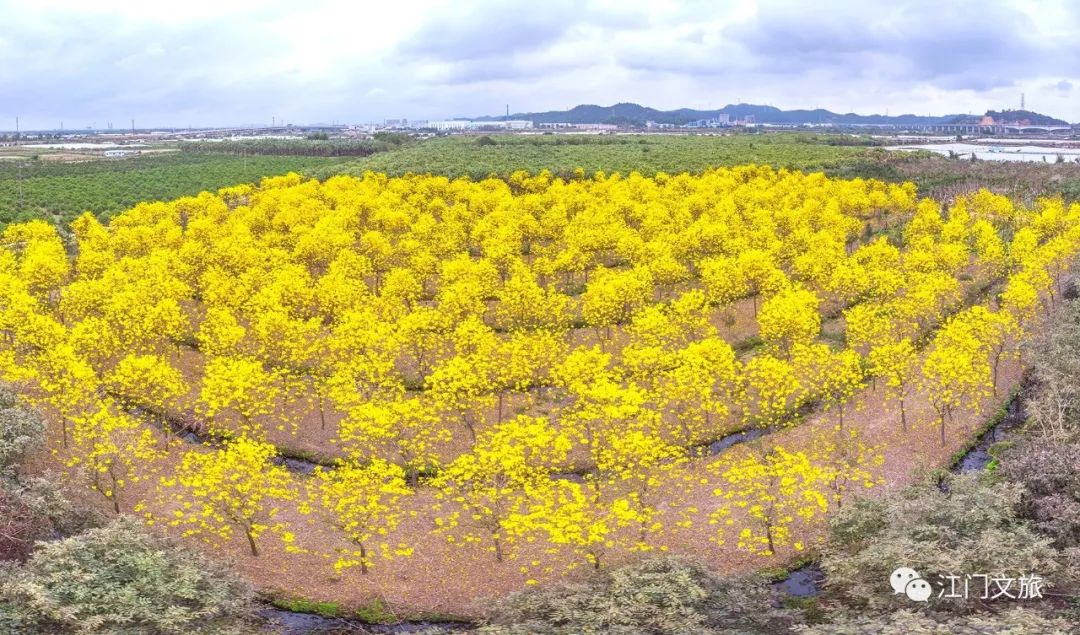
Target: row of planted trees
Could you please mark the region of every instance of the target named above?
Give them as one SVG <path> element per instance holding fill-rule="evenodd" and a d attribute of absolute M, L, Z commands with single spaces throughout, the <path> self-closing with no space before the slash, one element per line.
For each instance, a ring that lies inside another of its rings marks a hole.
<path fill-rule="evenodd" d="M 913 188 L 748 167 L 690 176 L 610 177 L 567 183 L 543 175 L 477 182 L 430 177 L 333 179 L 321 184 L 287 177 L 167 203 L 139 205 L 104 227 L 87 215 L 75 222 L 76 255 L 70 258 L 53 227 L 40 222 L 8 227 L 0 260 L 4 370 L 55 416 L 62 455 L 119 511 L 133 508 L 194 537 L 244 536 L 253 555 L 267 530 L 281 536 L 293 550 L 325 552 L 341 567 L 370 568 L 377 557 L 409 554 L 419 491 L 438 494 L 433 530 L 465 545 L 481 544 L 500 560 L 531 543 L 599 567 L 607 552 L 664 547 L 665 533 L 712 522 L 714 538 L 769 555 L 782 546 L 803 547 L 797 528 L 843 502 L 846 491 L 876 484 L 885 448 L 866 445 L 844 418 L 869 381 L 882 386 L 906 429 L 908 404 L 917 394 L 933 406 L 942 435 L 957 410 L 997 389 L 997 369 L 1032 325 L 1042 300 L 1054 301 L 1063 269 L 1077 251 L 1079 210 L 1046 200 L 1030 211 L 986 192 L 956 201 L 945 216 L 932 201 L 915 202 Z M 800 408 L 817 404 L 835 423 L 798 447 L 739 448 L 714 462 L 701 458 L 705 445 L 739 428 L 792 425 Z M 274 443 L 332 437 L 338 462 L 302 479 L 280 466 Z M 187 448 L 169 438 L 179 420 L 219 446 Z M 306 519 L 338 529 L 337 549 L 309 541 Z M 728 324 L 749 308 L 758 340 L 738 338 Z M 843 328 L 843 347 L 821 336 L 823 325 Z M 998 301 L 965 308 L 982 291 Z"/>

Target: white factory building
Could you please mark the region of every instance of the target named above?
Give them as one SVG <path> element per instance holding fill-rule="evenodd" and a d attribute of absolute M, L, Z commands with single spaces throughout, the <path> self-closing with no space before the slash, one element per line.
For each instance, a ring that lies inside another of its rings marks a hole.
<path fill-rule="evenodd" d="M 441 131 L 491 130 L 525 130 L 533 128 L 533 122 L 528 120 L 501 120 L 483 121 L 461 120 L 446 120 L 444 121 L 432 121 L 428 123 L 428 127 Z"/>

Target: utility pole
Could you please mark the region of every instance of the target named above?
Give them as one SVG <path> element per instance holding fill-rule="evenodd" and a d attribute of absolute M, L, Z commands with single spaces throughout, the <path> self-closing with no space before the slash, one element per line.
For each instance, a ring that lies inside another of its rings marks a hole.
<path fill-rule="evenodd" d="M 131 121 L 131 133 L 133 137 L 135 134 L 135 122 L 133 118 Z"/>

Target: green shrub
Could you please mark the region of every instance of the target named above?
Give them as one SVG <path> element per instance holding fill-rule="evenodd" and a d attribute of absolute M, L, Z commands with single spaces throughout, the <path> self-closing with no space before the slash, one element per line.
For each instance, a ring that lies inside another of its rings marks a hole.
<path fill-rule="evenodd" d="M 894 594 L 888 577 L 898 566 L 911 567 L 933 584 L 939 580 L 938 575 L 995 574 L 1039 574 L 1052 583 L 1060 567 L 1058 555 L 1048 538 L 1035 532 L 1030 523 L 1019 516 L 1023 491 L 1019 484 L 996 482 L 979 472 L 960 475 L 944 474 L 940 483 L 928 482 L 879 498 L 861 500 L 844 508 L 831 520 L 829 536 L 822 553 L 821 565 L 826 574 L 826 586 L 856 607 L 882 609 L 910 607 L 910 602 L 904 594 Z M 965 603 L 961 600 L 932 599 L 931 607 L 947 608 L 946 603 Z M 968 603 L 978 603 L 977 594 L 973 594 Z"/>
<path fill-rule="evenodd" d="M 1079 626 L 1059 616 L 1049 617 L 1032 610 L 1023 608 L 1014 608 L 1000 613 L 980 613 L 962 616 L 950 616 L 906 610 L 880 615 L 852 614 L 837 614 L 831 623 L 796 627 L 795 632 L 809 635 L 1039 635 L 1074 633 Z"/>
<path fill-rule="evenodd" d="M 248 585 L 200 555 L 173 546 L 146 531 L 134 519 L 119 518 L 107 527 L 91 530 L 79 536 L 51 543 L 40 543 L 30 560 L 22 566 L 8 566 L 0 575 L 0 632 L 148 634 L 229 632 L 249 613 L 253 595 Z"/>
<path fill-rule="evenodd" d="M 45 426 L 39 414 L 20 403 L 17 396 L 7 387 L 0 387 L 0 473 L 12 471 L 27 453 L 37 448 L 44 442 Z"/>
<path fill-rule="evenodd" d="M 791 621 L 789 613 L 773 607 L 771 590 L 766 582 L 758 577 L 719 578 L 691 561 L 676 556 L 652 559 L 602 574 L 585 582 L 525 591 L 511 596 L 497 605 L 489 616 L 490 624 L 479 630 L 489 635 L 652 634 L 700 634 L 730 632 L 779 632 Z"/>
<path fill-rule="evenodd" d="M 1053 538 L 1058 548 L 1080 547 L 1080 442 L 1074 441 L 1052 440 L 1034 436 L 1009 448 L 1002 453 L 998 472 L 1003 478 L 1023 484 L 1026 490 L 1023 508 L 1024 514 L 1033 520 L 1037 529 Z"/>

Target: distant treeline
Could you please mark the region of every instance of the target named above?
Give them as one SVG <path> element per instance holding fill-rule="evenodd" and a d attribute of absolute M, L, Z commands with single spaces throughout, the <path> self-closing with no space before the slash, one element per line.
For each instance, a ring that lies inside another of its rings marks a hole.
<path fill-rule="evenodd" d="M 413 139 L 407 135 L 388 133 L 377 133 L 374 139 L 359 140 L 355 139 L 263 139 L 216 141 L 199 141 L 182 144 L 181 149 L 186 152 L 243 155 L 309 156 L 320 157 L 369 156 L 378 153 L 393 150 Z"/>

